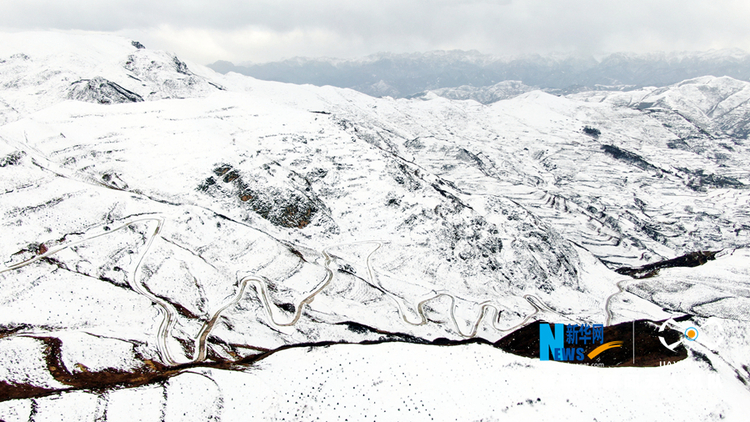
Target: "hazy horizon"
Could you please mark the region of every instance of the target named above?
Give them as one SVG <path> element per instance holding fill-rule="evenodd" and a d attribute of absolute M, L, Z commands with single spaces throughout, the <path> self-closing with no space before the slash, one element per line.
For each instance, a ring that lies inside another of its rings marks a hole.
<path fill-rule="evenodd" d="M 379 51 L 358 56 L 348 57 L 324 56 L 301 56 L 281 57 L 275 60 L 259 62 L 247 61 L 234 61 L 223 59 L 219 59 L 208 64 L 219 62 L 229 62 L 237 66 L 260 65 L 295 60 L 327 60 L 344 62 L 391 56 L 398 57 L 438 55 L 437 53 L 462 53 L 467 56 L 474 55 L 493 60 L 507 61 L 534 57 L 568 59 L 566 58 L 593 59 L 599 62 L 609 57 L 619 55 L 631 55 L 641 57 L 655 57 L 662 56 L 671 57 L 683 55 L 693 55 L 715 53 L 750 55 L 750 50 L 743 49 L 738 47 L 730 47 L 726 48 L 715 48 L 700 50 L 656 50 L 639 52 L 631 51 L 615 51 L 596 54 L 592 53 L 552 51 L 540 53 L 534 52 L 515 54 L 490 54 L 474 49 L 429 50 L 400 52 L 384 51 Z"/>

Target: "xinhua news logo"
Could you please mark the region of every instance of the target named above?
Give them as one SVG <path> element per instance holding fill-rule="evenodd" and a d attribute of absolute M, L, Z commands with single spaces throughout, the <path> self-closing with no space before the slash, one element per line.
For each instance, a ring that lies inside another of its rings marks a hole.
<path fill-rule="evenodd" d="M 582 362 L 585 358 L 592 359 L 608 349 L 622 347 L 623 341 L 612 341 L 604 344 L 604 328 L 602 324 L 575 324 L 571 325 L 557 324 L 539 324 L 540 346 L 540 360 L 549 360 L 573 362 Z"/>
<path fill-rule="evenodd" d="M 687 354 L 686 346 L 699 337 L 698 329 L 670 318 L 664 321 L 636 320 L 605 327 L 601 324 L 559 324 L 539 323 L 539 359 L 545 361 L 550 360 L 596 366 L 661 366 L 666 363 L 670 364 L 686 358 Z"/>

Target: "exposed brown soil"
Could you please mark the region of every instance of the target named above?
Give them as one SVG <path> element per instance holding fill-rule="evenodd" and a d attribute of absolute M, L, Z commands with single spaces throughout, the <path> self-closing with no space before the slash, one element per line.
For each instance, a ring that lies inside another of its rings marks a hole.
<path fill-rule="evenodd" d="M 21 399 L 46 396 L 53 393 L 56 391 L 27 384 L 13 384 L 2 381 L 0 381 L 0 402 L 15 399 Z"/>
<path fill-rule="evenodd" d="M 230 354 L 238 359 L 232 361 L 226 360 L 209 350 L 209 356 L 213 361 L 169 366 L 147 359 L 142 359 L 143 365 L 131 371 L 114 370 L 92 371 L 81 365 L 76 366 L 77 372 L 71 372 L 62 361 L 62 341 L 53 337 L 33 337 L 45 343 L 44 356 L 48 370 L 54 379 L 69 387 L 60 389 L 49 389 L 28 384 L 13 384 L 0 381 L 0 402 L 8 400 L 41 397 L 65 391 L 77 390 L 102 391 L 112 389 L 129 388 L 162 382 L 191 368 L 200 367 L 233 370 L 245 370 L 255 363 L 280 351 L 294 348 L 323 347 L 340 344 L 378 344 L 390 342 L 403 342 L 437 346 L 452 346 L 468 344 L 488 344 L 515 355 L 539 359 L 539 327 L 542 322 L 537 321 L 513 332 L 495 343 L 479 338 L 458 341 L 440 338 L 431 342 L 405 334 L 388 332 L 351 322 L 344 323 L 351 331 L 359 333 L 368 332 L 381 335 L 378 340 L 355 343 L 339 342 L 323 342 L 288 345 L 272 350 L 256 348 L 259 353 L 243 357 L 236 351 L 234 346 L 218 341 L 228 347 Z M 663 321 L 638 320 L 604 327 L 603 342 L 622 341 L 622 347 L 609 349 L 592 359 L 585 358 L 582 362 L 569 362 L 607 367 L 654 367 L 676 362 L 688 358 L 687 350 L 681 344 L 672 351 L 663 346 L 659 340 L 659 335 L 663 336 L 668 345 L 679 340 L 682 334 L 674 330 L 668 329 L 661 333 L 657 330 Z M 586 355 L 600 344 L 584 346 Z"/>
<path fill-rule="evenodd" d="M 131 371 L 126 371 L 111 369 L 94 372 L 79 364 L 76 368 L 80 371 L 71 372 L 62 361 L 62 341 L 53 337 L 32 337 L 45 343 L 44 356 L 47 368 L 54 379 L 69 387 L 58 389 L 50 389 L 28 384 L 14 384 L 0 381 L 0 402 L 13 399 L 33 398 L 46 396 L 63 391 L 74 390 L 105 390 L 115 388 L 130 388 L 160 382 L 180 373 L 186 369 L 197 366 L 227 369 L 233 367 L 233 363 L 224 361 L 181 365 L 170 367 L 149 359 L 143 359 L 141 367 Z"/>

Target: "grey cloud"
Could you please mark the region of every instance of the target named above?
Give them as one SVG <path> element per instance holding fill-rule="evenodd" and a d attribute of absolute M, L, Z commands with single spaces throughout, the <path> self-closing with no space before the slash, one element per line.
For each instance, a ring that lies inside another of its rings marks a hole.
<path fill-rule="evenodd" d="M 745 29 L 750 13 L 750 7 L 744 2 L 732 0 L 663 0 L 599 1 L 587 0 L 545 1 L 541 0 L 465 0 L 461 1 L 435 0 L 410 1 L 380 0 L 343 1 L 339 0 L 307 1 L 298 0 L 254 1 L 141 0 L 87 1 L 83 0 L 57 1 L 26 0 L 1 7 L 0 26 L 9 29 L 37 29 L 44 28 L 151 32 L 153 39 L 158 41 L 157 28 L 171 28 L 174 34 L 193 30 L 213 39 L 213 45 L 246 31 L 262 31 L 282 39 L 290 33 L 303 34 L 283 45 L 278 41 L 270 44 L 282 55 L 340 54 L 343 49 L 355 55 L 385 50 L 406 51 L 417 49 L 473 48 L 493 54 L 562 51 L 596 52 L 617 50 L 704 49 L 712 47 L 749 47 L 750 37 Z M 242 43 L 236 41 L 227 54 L 242 55 Z M 323 45 L 311 34 L 323 31 L 328 35 Z M 252 53 L 256 47 L 245 46 L 247 55 Z M 205 57 L 211 53 L 206 51 L 196 56 Z M 180 41 L 175 39 L 164 42 L 174 44 Z"/>

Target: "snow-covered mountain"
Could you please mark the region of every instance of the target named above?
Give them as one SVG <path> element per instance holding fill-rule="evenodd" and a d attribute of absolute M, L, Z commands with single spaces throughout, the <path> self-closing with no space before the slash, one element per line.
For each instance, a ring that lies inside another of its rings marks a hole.
<path fill-rule="evenodd" d="M 411 96 L 408 98 L 422 98 L 429 99 L 433 98 L 430 94 L 454 100 L 473 100 L 483 104 L 490 104 L 502 100 L 506 100 L 531 91 L 538 90 L 538 88 L 528 86 L 519 81 L 503 81 L 488 87 L 482 87 L 478 88 L 467 85 L 451 88 L 444 88 L 428 91 Z"/>
<path fill-rule="evenodd" d="M 741 420 L 747 407 L 750 238 L 748 145 L 750 83 L 726 77 L 701 77 L 663 88 L 584 92 L 561 97 L 536 90 L 485 105 L 427 94 L 415 99 L 374 98 L 349 89 L 261 81 L 233 73 L 225 75 L 120 37 L 83 33 L 25 33 L 0 36 L 0 210 L 2 214 L 0 336 L 0 417 L 4 420 L 53 419 L 110 420 L 381 419 L 553 420 L 565 414 L 616 421 L 657 417 Z M 684 343 L 688 358 L 663 368 L 594 368 L 517 356 L 492 344 L 534 321 L 614 326 L 636 320 L 662 321 L 672 317 L 700 332 L 698 340 Z M 643 402 L 667 403 L 653 410 Z"/>
<path fill-rule="evenodd" d="M 543 56 L 535 55 L 512 57 L 498 57 L 482 54 L 476 51 L 438 51 L 403 54 L 381 53 L 357 59 L 297 58 L 271 63 L 236 65 L 226 61 L 219 61 L 208 66 L 221 73 L 234 72 L 265 80 L 302 84 L 325 85 L 349 88 L 377 97 L 389 96 L 397 98 L 407 97 L 431 90 L 441 90 L 445 88 L 472 87 L 459 89 L 465 94 L 467 90 L 489 90 L 478 98 L 487 97 L 492 98 L 492 86 L 505 81 L 520 81 L 524 84 L 559 93 L 567 93 L 597 89 L 630 89 L 646 86 L 665 86 L 705 75 L 726 76 L 750 82 L 750 55 L 737 49 L 701 52 L 650 53 L 646 54 L 620 53 L 608 55 L 598 60 L 593 57 L 555 54 Z M 448 98 L 456 99 L 454 91 L 450 91 Z"/>

